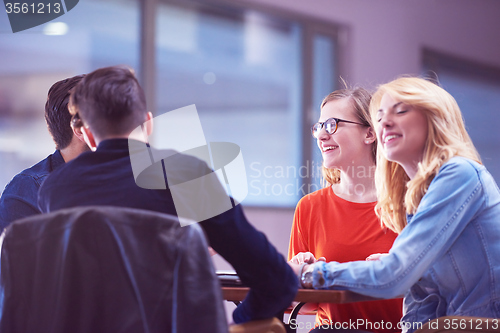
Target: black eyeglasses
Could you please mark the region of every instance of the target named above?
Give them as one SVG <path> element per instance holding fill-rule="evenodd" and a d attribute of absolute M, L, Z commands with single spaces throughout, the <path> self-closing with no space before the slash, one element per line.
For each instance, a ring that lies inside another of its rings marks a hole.
<path fill-rule="evenodd" d="M 322 128 L 324 127 L 326 132 L 330 135 L 334 134 L 337 131 L 338 127 L 338 123 L 342 122 L 356 124 L 364 126 L 369 126 L 369 125 L 351 121 L 341 119 L 337 118 L 330 118 L 323 122 L 319 122 L 313 125 L 311 129 L 314 138 L 318 138 L 319 134 L 320 133 Z"/>

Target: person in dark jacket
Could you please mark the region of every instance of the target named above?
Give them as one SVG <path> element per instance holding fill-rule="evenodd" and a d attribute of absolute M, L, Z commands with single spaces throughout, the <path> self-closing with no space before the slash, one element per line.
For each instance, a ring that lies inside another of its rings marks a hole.
<path fill-rule="evenodd" d="M 50 212 L 58 209 L 91 205 L 104 205 L 137 208 L 177 215 L 176 207 L 169 184 L 178 184 L 191 179 L 197 179 L 212 172 L 207 165 L 199 159 L 170 151 L 157 152 L 153 151 L 151 156 L 160 153 L 168 157 L 155 164 L 140 176 L 153 178 L 166 189 L 150 189 L 139 187 L 133 173 L 129 148 L 146 144 L 146 139 L 152 131 L 152 115 L 147 111 L 144 93 L 131 69 L 116 66 L 99 69 L 88 74 L 75 88 L 70 100 L 70 111 L 81 118 L 83 125 L 82 131 L 87 142 L 95 152 L 83 154 L 63 167 L 55 171 L 46 179 L 39 193 L 39 205 L 43 212 Z M 289 306 L 298 288 L 297 278 L 282 256 L 261 232 L 257 231 L 247 220 L 239 204 L 222 213 L 199 222 L 209 240 L 209 245 L 233 266 L 243 283 L 251 288 L 246 298 L 233 313 L 233 322 L 238 323 L 276 316 Z M 224 191 L 220 183 L 212 178 L 201 185 L 196 195 L 196 209 L 221 203 L 212 200 Z M 168 178 L 160 171 L 169 169 Z M 133 131 L 141 126 L 144 131 Z M 187 131 L 191 124 L 186 124 Z"/>
<path fill-rule="evenodd" d="M 56 147 L 56 151 L 41 161 L 31 167 L 24 170 L 17 174 L 6 186 L 0 198 L 0 231 L 16 220 L 22 218 L 41 213 L 37 205 L 38 192 L 42 183 L 49 174 L 63 164 L 73 159 L 81 153 L 90 149 L 84 141 L 81 132 L 78 128 L 73 129 L 70 125 L 71 116 L 68 110 L 68 103 L 71 89 L 84 77 L 79 75 L 56 82 L 49 90 L 45 107 L 45 118 L 49 132 L 52 137 Z"/>

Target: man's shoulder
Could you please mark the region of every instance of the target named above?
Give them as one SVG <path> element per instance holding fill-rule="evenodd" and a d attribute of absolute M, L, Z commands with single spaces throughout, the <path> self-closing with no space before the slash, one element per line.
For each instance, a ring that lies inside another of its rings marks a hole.
<path fill-rule="evenodd" d="M 59 156 L 56 156 L 58 152 L 56 152 L 48 156 L 44 159 L 40 161 L 32 166 L 23 170 L 13 177 L 8 186 L 25 183 L 33 183 L 38 185 L 38 188 L 44 180 L 52 171 L 52 165 L 54 161 L 58 159 L 57 157 L 63 158 Z M 64 163 L 64 160 L 61 161 Z"/>
<path fill-rule="evenodd" d="M 36 209 L 36 198 L 41 185 L 50 173 L 50 156 L 36 164 L 20 172 L 11 179 L 3 191 L 0 200 L 0 206 L 2 210 L 8 209 L 12 210 L 14 206 L 19 211 L 19 205 L 29 205 Z"/>
<path fill-rule="evenodd" d="M 45 177 L 33 177 L 31 174 L 19 173 L 7 184 L 0 198 L 0 230 L 4 228 L 12 222 L 20 218 L 39 213 L 37 206 L 37 196 L 41 183 Z"/>
<path fill-rule="evenodd" d="M 56 180 L 60 180 L 71 175 L 79 172 L 78 169 L 85 169 L 89 168 L 92 164 L 92 162 L 89 162 L 90 155 L 95 153 L 89 152 L 84 152 L 72 160 L 65 163 L 61 165 L 47 175 L 44 182 L 44 186 L 53 182 Z"/>
<path fill-rule="evenodd" d="M 198 157 L 183 153 L 172 150 L 164 150 L 160 151 L 167 157 L 161 159 L 167 175 L 176 176 L 176 178 L 187 178 L 183 181 L 185 181 L 201 177 L 210 173 L 213 171 L 206 162 Z M 160 153 L 158 156 L 162 156 Z"/>
<path fill-rule="evenodd" d="M 4 192 L 3 190 L 2 196 L 13 195 L 19 195 L 23 196 L 27 194 L 27 192 L 35 192 L 39 189 L 41 184 L 47 175 L 43 177 L 39 176 L 35 176 L 27 172 L 25 173 L 21 172 L 13 177 L 5 187 Z"/>

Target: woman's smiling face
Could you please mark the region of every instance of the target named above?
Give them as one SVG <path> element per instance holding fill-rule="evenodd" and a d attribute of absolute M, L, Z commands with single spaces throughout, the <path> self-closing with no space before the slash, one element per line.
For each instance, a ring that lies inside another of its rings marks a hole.
<path fill-rule="evenodd" d="M 377 115 L 375 127 L 382 152 L 387 159 L 402 165 L 409 177 L 413 178 L 417 170 L 418 163 L 422 161 L 425 147 L 428 135 L 428 124 L 426 115 L 423 111 L 395 99 L 386 92 L 382 97 Z"/>
<path fill-rule="evenodd" d="M 342 122 L 339 121 L 337 131 L 331 135 L 327 133 L 323 127 L 319 133 L 317 139 L 317 143 L 323 158 L 323 165 L 327 168 L 335 168 L 345 170 L 352 167 L 357 164 L 361 156 L 365 154 L 370 154 L 370 145 L 375 139 L 366 144 L 366 134 L 370 127 L 357 124 Z M 355 115 L 355 111 L 350 98 L 346 97 L 341 99 L 331 100 L 324 105 L 321 111 L 319 122 L 324 122 L 330 118 L 337 118 L 357 123 L 360 122 Z"/>

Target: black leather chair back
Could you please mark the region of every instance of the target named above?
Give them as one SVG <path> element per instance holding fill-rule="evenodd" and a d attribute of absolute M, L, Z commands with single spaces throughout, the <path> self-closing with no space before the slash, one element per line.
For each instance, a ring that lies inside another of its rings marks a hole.
<path fill-rule="evenodd" d="M 176 217 L 147 211 L 114 207 L 79 207 L 36 216 L 14 222 L 5 230 L 1 253 L 0 302 L 0 332 L 94 333 L 98 332 L 127 333 L 185 332 L 189 333 L 208 332 L 227 332 L 227 326 L 219 282 L 215 274 L 202 230 L 197 224 L 181 227 Z"/>

